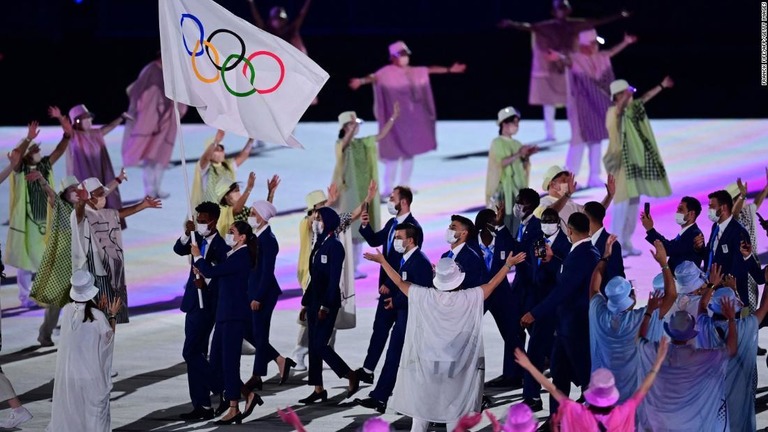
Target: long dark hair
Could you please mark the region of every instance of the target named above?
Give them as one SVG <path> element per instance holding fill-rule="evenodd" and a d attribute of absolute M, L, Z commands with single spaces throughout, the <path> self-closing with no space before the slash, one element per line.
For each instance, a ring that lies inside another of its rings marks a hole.
<path fill-rule="evenodd" d="M 84 322 L 88 321 L 93 322 L 95 319 L 92 309 L 96 306 L 93 299 L 89 300 L 86 302 L 78 302 L 71 298 L 70 297 L 70 301 L 76 303 L 81 303 L 85 305 L 84 317 L 82 322 Z"/>
<path fill-rule="evenodd" d="M 246 241 L 245 243 L 248 247 L 251 260 L 251 266 L 254 267 L 256 266 L 258 259 L 258 239 L 253 232 L 252 227 L 246 222 L 238 221 L 233 224 L 239 234 L 246 236 Z"/>

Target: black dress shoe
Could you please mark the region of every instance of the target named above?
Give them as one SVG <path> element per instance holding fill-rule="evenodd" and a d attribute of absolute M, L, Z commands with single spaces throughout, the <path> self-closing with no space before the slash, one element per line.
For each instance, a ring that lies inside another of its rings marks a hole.
<path fill-rule="evenodd" d="M 481 410 L 484 410 L 489 408 L 492 406 L 492 402 L 491 398 L 485 395 L 483 395 L 482 398 L 481 406 Z"/>
<path fill-rule="evenodd" d="M 382 414 L 384 414 L 386 410 L 386 403 L 382 402 L 371 397 L 364 399 L 355 399 L 355 403 L 366 408 L 373 409 Z"/>
<path fill-rule="evenodd" d="M 242 414 L 243 419 L 248 417 L 253 411 L 256 405 L 262 406 L 264 402 L 262 398 L 257 394 L 252 392 L 246 400 L 246 404 L 245 409 Z"/>
<path fill-rule="evenodd" d="M 491 388 L 508 388 L 517 389 L 522 388 L 522 379 L 516 379 L 508 377 L 502 376 L 498 377 L 485 383 L 485 386 Z"/>
<path fill-rule="evenodd" d="M 309 396 L 305 398 L 298 401 L 299 403 L 308 404 L 312 404 L 318 401 L 325 402 L 327 399 L 327 392 L 328 391 L 324 390 L 322 392 L 318 393 L 313 391 L 313 393 Z"/>
<path fill-rule="evenodd" d="M 257 390 L 261 391 L 263 388 L 263 382 L 261 377 L 256 377 L 252 376 L 243 386 L 242 392 L 243 396 L 247 396 L 250 392 Z"/>
<path fill-rule="evenodd" d="M 214 418 L 214 410 L 210 408 L 206 409 L 201 407 L 196 407 L 190 412 L 179 415 L 179 419 L 187 421 L 200 420 L 209 420 Z"/>
<path fill-rule="evenodd" d="M 764 348 L 758 346 L 757 353 L 758 356 L 765 356 L 768 351 Z"/>
<path fill-rule="evenodd" d="M 373 384 L 374 378 L 374 374 L 372 373 L 368 373 L 362 368 L 360 368 L 355 371 L 360 381 L 361 381 L 368 384 Z"/>
<path fill-rule="evenodd" d="M 530 407 L 533 412 L 541 411 L 543 408 L 543 404 L 541 399 L 524 398 L 522 402 Z"/>
<path fill-rule="evenodd" d="M 348 375 L 349 385 L 347 394 L 346 398 L 348 398 L 355 394 L 359 390 L 360 384 L 360 377 L 357 371 L 351 371 Z"/>
<path fill-rule="evenodd" d="M 228 419 L 221 419 L 213 423 L 217 425 L 241 424 L 243 419 L 243 414 L 239 412 L 238 411 L 235 415 Z"/>
<path fill-rule="evenodd" d="M 225 400 L 223 394 L 224 393 L 220 394 L 220 403 L 218 407 L 214 410 L 214 416 L 217 417 L 221 415 L 229 409 L 229 401 Z"/>
<path fill-rule="evenodd" d="M 290 376 L 291 367 L 292 368 L 296 366 L 296 365 L 295 361 L 290 358 L 286 358 L 285 361 L 284 366 L 279 383 L 279 386 L 283 384 L 287 381 Z"/>

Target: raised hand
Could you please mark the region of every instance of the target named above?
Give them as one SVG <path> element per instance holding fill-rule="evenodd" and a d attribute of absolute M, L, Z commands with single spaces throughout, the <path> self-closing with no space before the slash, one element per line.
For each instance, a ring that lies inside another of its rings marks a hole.
<path fill-rule="evenodd" d="M 33 121 L 28 124 L 28 127 L 27 140 L 30 141 L 34 139 L 38 136 L 40 132 L 39 127 L 39 122 L 35 121 Z"/>
<path fill-rule="evenodd" d="M 648 313 L 651 313 L 656 310 L 660 308 L 664 297 L 664 292 L 658 292 L 654 291 L 650 293 L 647 308 Z"/>
<path fill-rule="evenodd" d="M 654 369 L 658 370 L 661 366 L 663 362 L 666 357 L 668 350 L 668 339 L 663 337 L 662 337 L 659 343 L 657 350 L 657 354 L 655 362 L 655 365 Z"/>
<path fill-rule="evenodd" d="M 570 172 L 567 176 L 568 191 L 569 195 L 571 195 L 576 192 L 577 183 L 575 180 L 575 176 L 571 173 Z"/>
<path fill-rule="evenodd" d="M 721 305 L 722 315 L 726 317 L 729 321 L 735 319 L 736 314 L 734 305 L 732 301 L 728 298 L 721 298 L 720 305 Z"/>
<path fill-rule="evenodd" d="M 456 62 L 448 68 L 449 72 L 452 73 L 456 74 L 460 73 L 464 73 L 466 69 L 466 64 Z"/>
<path fill-rule="evenodd" d="M 218 130 L 217 130 L 214 140 L 215 143 L 219 143 L 223 140 L 225 135 L 225 131 L 220 129 Z"/>
<path fill-rule="evenodd" d="M 521 252 L 514 256 L 510 253 L 509 252 L 506 261 L 506 265 L 512 267 L 524 261 L 526 257 L 526 253 L 522 252 Z"/>
<path fill-rule="evenodd" d="M 650 214 L 645 214 L 644 212 L 640 212 L 640 217 L 641 223 L 646 231 L 649 231 L 654 228 L 654 222 Z"/>
<path fill-rule="evenodd" d="M 256 175 L 254 172 L 250 172 L 247 182 L 246 189 L 249 191 L 251 191 L 255 185 Z"/>
<path fill-rule="evenodd" d="M 721 266 L 716 263 L 712 263 L 709 275 L 709 282 L 716 287 L 719 286 L 723 279 L 723 276 L 721 272 Z"/>
<path fill-rule="evenodd" d="M 49 106 L 48 109 L 48 113 L 49 117 L 55 119 L 59 120 L 63 117 L 59 107 L 55 106 Z"/>
<path fill-rule="evenodd" d="M 328 198 L 326 202 L 326 206 L 331 207 L 338 201 L 339 197 L 338 186 L 334 183 L 332 183 L 327 190 L 328 196 Z"/>
<path fill-rule="evenodd" d="M 162 208 L 162 202 L 160 199 L 148 196 L 146 196 L 142 202 L 143 203 L 141 203 L 144 209 L 149 208 L 156 208 L 154 209 Z"/>
<path fill-rule="evenodd" d="M 98 309 L 99 309 L 106 313 L 108 312 L 108 301 L 106 296 L 101 296 L 98 303 Z"/>
<path fill-rule="evenodd" d="M 352 78 L 351 80 L 350 78 L 349 85 L 350 89 L 354 90 L 358 90 L 361 86 L 362 84 L 362 80 L 359 78 Z"/>
<path fill-rule="evenodd" d="M 615 196 L 616 188 L 616 182 L 615 178 L 612 174 L 608 174 L 608 177 L 607 182 L 605 185 L 607 193 L 610 197 L 611 197 Z"/>
<path fill-rule="evenodd" d="M 765 220 L 760 213 L 756 213 L 759 219 L 759 222 L 761 226 L 766 232 L 768 235 L 768 220 Z"/>
<path fill-rule="evenodd" d="M 637 42 L 638 39 L 636 35 L 632 35 L 625 33 L 624 38 L 624 43 L 629 45 L 634 43 Z"/>
<path fill-rule="evenodd" d="M 737 292 L 737 280 L 733 275 L 729 274 L 728 274 L 723 277 L 723 286 L 731 288 L 734 292 Z"/>
<path fill-rule="evenodd" d="M 273 175 L 272 178 L 267 181 L 268 192 L 271 194 L 272 193 L 277 189 L 281 181 L 280 177 L 277 175 Z"/>
<path fill-rule="evenodd" d="M 71 123 L 67 117 L 62 116 L 60 119 L 60 123 L 65 134 L 71 137 L 73 133 L 73 128 Z"/>
<path fill-rule="evenodd" d="M 602 258 L 608 258 L 610 257 L 612 253 L 612 249 L 614 244 L 617 240 L 617 236 L 612 234 L 611 234 L 608 239 L 607 239 L 604 253 Z"/>
<path fill-rule="evenodd" d="M 673 88 L 674 86 L 674 82 L 670 76 L 666 76 L 662 81 L 661 85 L 665 88 Z"/>
<path fill-rule="evenodd" d="M 367 252 L 363 255 L 366 260 L 372 261 L 378 263 L 382 264 L 381 263 L 385 262 L 385 258 L 381 253 L 379 249 L 376 249 L 374 253 Z"/>
<path fill-rule="evenodd" d="M 90 199 L 90 195 L 86 189 L 82 188 L 77 188 L 76 191 L 77 196 L 80 203 L 84 203 L 88 201 Z"/>
<path fill-rule="evenodd" d="M 747 196 L 747 183 L 743 183 L 741 178 L 737 178 L 737 186 L 740 192 L 742 199 L 746 200 Z"/>
<path fill-rule="evenodd" d="M 651 250 L 652 255 L 659 265 L 662 266 L 666 265 L 668 256 L 664 244 L 659 240 L 655 240 L 654 243 L 655 250 Z"/>
<path fill-rule="evenodd" d="M 482 412 L 477 413 L 468 413 L 463 416 L 458 422 L 454 431 L 458 431 L 463 432 L 468 431 L 472 428 L 476 426 L 482 419 Z"/>
<path fill-rule="evenodd" d="M 743 257 L 746 258 L 750 257 L 752 254 L 753 249 L 751 244 L 746 242 L 747 241 L 741 241 L 740 244 L 740 251 Z"/>
<path fill-rule="evenodd" d="M 369 185 L 365 202 L 371 203 L 370 202 L 376 197 L 378 189 L 378 186 L 376 180 L 372 179 Z"/>
<path fill-rule="evenodd" d="M 118 297 L 119 298 L 116 298 L 109 304 L 109 308 L 108 308 L 111 315 L 115 315 L 119 312 L 122 307 L 122 299 Z"/>
<path fill-rule="evenodd" d="M 505 214 L 505 202 L 502 198 L 497 204 L 495 209 L 496 213 L 495 218 L 495 222 L 496 226 L 498 226 L 502 225 L 504 220 Z M 478 229 L 480 228 L 479 226 Z"/>
<path fill-rule="evenodd" d="M 125 168 L 121 168 L 120 174 L 116 177 L 122 182 L 123 181 L 127 181 L 128 179 L 127 174 L 125 170 Z"/>

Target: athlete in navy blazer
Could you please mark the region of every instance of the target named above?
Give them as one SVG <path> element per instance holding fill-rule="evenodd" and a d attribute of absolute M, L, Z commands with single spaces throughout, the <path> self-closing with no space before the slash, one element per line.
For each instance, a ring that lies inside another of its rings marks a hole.
<path fill-rule="evenodd" d="M 243 383 L 240 378 L 240 357 L 247 326 L 251 320 L 248 298 L 248 277 L 255 263 L 258 245 L 250 225 L 244 222 L 235 222 L 229 229 L 227 236 L 232 247 L 225 260 L 216 266 L 212 266 L 201 257 L 199 247 L 191 246 L 195 266 L 204 277 L 219 277 L 219 296 L 216 314 L 216 326 L 211 344 L 211 364 L 215 370 L 220 370 L 223 378 L 225 398 L 230 404 L 230 410 L 216 423 L 227 424 L 240 421 L 252 411 L 255 403 L 261 403 L 261 399 L 254 393 L 249 393 L 245 413 L 240 413 L 238 406 Z"/>
<path fill-rule="evenodd" d="M 701 230 L 697 225 L 696 220 L 702 210 L 700 202 L 695 198 L 685 196 L 678 205 L 676 215 L 676 222 L 681 225 L 682 231 L 674 239 L 669 240 L 659 233 L 654 227 L 654 222 L 651 216 L 641 213 L 641 221 L 646 231 L 646 241 L 652 245 L 657 239 L 662 242 L 668 254 L 668 264 L 673 274 L 676 267 L 683 261 L 690 261 L 701 267 L 703 258 L 700 253 L 696 251 L 694 244 L 697 237 L 703 235 Z"/>
<path fill-rule="evenodd" d="M 451 249 L 443 254 L 441 258 L 451 257 L 460 267 L 465 274 L 465 278 L 462 284 L 463 287 L 470 288 L 479 287 L 488 280 L 486 264 L 483 259 L 468 241 L 475 238 L 476 234 L 475 228 L 473 222 L 465 217 L 458 215 L 451 216 L 451 223 L 446 232 L 446 239 L 451 245 Z"/>
<path fill-rule="evenodd" d="M 593 201 L 584 204 L 584 214 L 586 214 L 589 220 L 591 239 L 601 257 L 604 255 L 607 241 L 610 235 L 605 229 L 603 223 L 606 212 L 605 207 L 600 203 Z M 617 240 L 613 245 L 611 254 L 607 262 L 607 266 L 603 280 L 601 289 L 603 289 L 612 278 L 618 276 L 626 278 L 622 252 L 620 243 Z M 594 238 L 597 233 L 597 239 Z"/>
<path fill-rule="evenodd" d="M 212 419 L 214 415 L 211 405 L 210 393 L 219 394 L 223 391 L 219 381 L 214 379 L 215 374 L 208 360 L 208 348 L 210 336 L 214 326 L 218 292 L 218 278 L 211 278 L 207 284 L 202 278 L 195 282 L 197 278 L 191 265 L 181 304 L 181 311 L 185 313 L 185 339 L 182 353 L 187 366 L 188 386 L 193 410 L 180 416 L 184 420 Z M 197 245 L 205 245 L 203 259 L 211 265 L 216 265 L 224 261 L 230 248 L 218 234 L 216 226 L 220 213 L 220 205 L 206 201 L 195 208 L 197 214 L 196 221 L 199 228 L 191 221 L 187 221 L 185 233 L 174 244 L 173 251 L 180 256 L 191 256 L 191 240 L 190 235 L 194 235 Z M 199 305 L 197 283 L 202 287 L 203 309 Z"/>
<path fill-rule="evenodd" d="M 382 370 L 375 387 L 365 400 L 356 399 L 357 403 L 365 407 L 375 409 L 381 413 L 385 412 L 388 400 L 394 388 L 404 343 L 408 312 L 408 298 L 398 290 L 392 300 L 385 307 L 392 307 L 396 312 L 397 316 L 390 339 Z M 396 225 L 394 244 L 397 248 L 404 252 L 399 267 L 399 273 L 402 279 L 413 284 L 412 286 L 431 287 L 433 275 L 431 263 L 425 254 L 419 249 L 417 241 L 423 237 L 421 228 L 409 223 Z"/>
<path fill-rule="evenodd" d="M 391 193 L 388 203 L 388 208 L 391 215 L 393 211 L 396 216 L 387 221 L 383 229 L 375 233 L 370 225 L 367 211 L 363 212 L 361 219 L 362 223 L 359 231 L 370 247 L 383 247 L 382 253 L 393 268 L 398 270 L 402 255 L 394 249 L 393 244 L 396 225 L 404 223 L 409 223 L 415 226 L 420 227 L 410 211 L 413 196 L 410 188 L 398 186 Z M 385 308 L 385 302 L 389 302 L 394 297 L 398 290 L 395 284 L 389 279 L 384 271 L 380 268 L 379 281 L 379 290 L 380 294 L 374 319 L 372 333 L 363 367 L 357 370 L 361 380 L 369 384 L 373 384 L 373 373 L 384 350 L 390 331 L 396 320 L 396 310 Z M 421 246 L 423 235 L 419 234 L 417 245 Z"/>

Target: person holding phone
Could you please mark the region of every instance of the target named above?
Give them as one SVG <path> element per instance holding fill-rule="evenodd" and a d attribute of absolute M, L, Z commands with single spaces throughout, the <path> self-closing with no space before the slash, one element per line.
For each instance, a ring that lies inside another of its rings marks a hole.
<path fill-rule="evenodd" d="M 675 222 L 682 227 L 676 237 L 670 240 L 665 237 L 654 228 L 654 220 L 650 213 L 645 211 L 641 213 L 641 222 L 646 231 L 646 241 L 652 245 L 657 240 L 662 241 L 669 257 L 668 264 L 673 272 L 682 262 L 689 261 L 693 262 L 696 266 L 701 267 L 702 263 L 702 257 L 696 250 L 694 246 L 694 239 L 701 234 L 701 230 L 698 226 L 696 221 L 702 210 L 702 206 L 698 199 L 688 196 L 684 196 L 678 204 L 675 216 Z"/>

